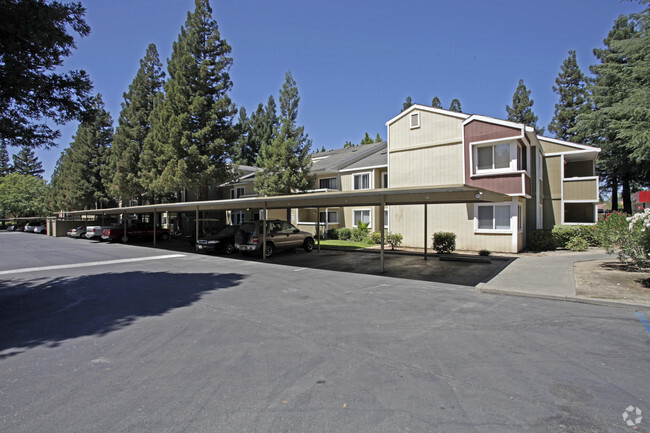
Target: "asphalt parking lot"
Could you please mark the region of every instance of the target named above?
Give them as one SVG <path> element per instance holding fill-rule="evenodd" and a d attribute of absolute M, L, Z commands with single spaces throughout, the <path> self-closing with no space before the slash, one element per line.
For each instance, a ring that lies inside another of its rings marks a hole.
<path fill-rule="evenodd" d="M 0 233 L 0 431 L 25 432 L 80 431 L 126 432 L 309 431 L 572 432 L 649 431 L 645 417 L 632 431 L 622 417 L 629 405 L 650 413 L 650 336 L 633 310 L 627 309 L 482 294 L 467 286 L 328 270 L 278 262 L 303 255 L 279 255 L 277 263 L 223 258 L 129 245 L 107 244 L 18 233 Z"/>

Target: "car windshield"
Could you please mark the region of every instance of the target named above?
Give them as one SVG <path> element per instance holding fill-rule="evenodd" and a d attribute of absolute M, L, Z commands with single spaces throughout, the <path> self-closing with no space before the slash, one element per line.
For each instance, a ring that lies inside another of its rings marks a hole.
<path fill-rule="evenodd" d="M 226 226 L 217 233 L 218 235 L 225 236 L 232 236 L 236 232 L 239 227 L 240 226 Z"/>

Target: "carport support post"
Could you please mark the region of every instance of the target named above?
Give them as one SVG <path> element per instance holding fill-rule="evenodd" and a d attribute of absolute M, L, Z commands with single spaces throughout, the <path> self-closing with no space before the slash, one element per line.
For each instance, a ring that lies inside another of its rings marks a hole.
<path fill-rule="evenodd" d="M 122 215 L 123 219 L 123 236 L 122 241 L 125 242 L 124 239 L 127 239 L 127 215 L 125 211 Z"/>
<path fill-rule="evenodd" d="M 317 211 L 318 216 L 317 219 L 317 235 L 318 247 L 317 251 L 320 252 L 320 238 L 321 240 L 320 231 L 321 222 L 320 217 L 320 209 L 318 206 Z"/>
<path fill-rule="evenodd" d="M 198 242 L 199 232 L 199 208 L 197 205 L 195 213 L 195 246 Z"/>
<path fill-rule="evenodd" d="M 383 196 L 382 196 L 380 208 L 379 213 L 380 221 L 379 225 L 381 236 L 380 246 L 381 266 L 381 272 L 384 273 L 384 242 L 385 238 L 384 229 L 385 223 L 384 218 L 385 200 Z"/>
<path fill-rule="evenodd" d="M 427 232 L 427 215 L 428 207 L 426 203 L 424 205 L 424 260 L 427 260 L 427 239 L 428 235 Z"/>
<path fill-rule="evenodd" d="M 156 223 L 157 217 L 157 213 L 154 209 L 153 214 L 153 244 L 154 248 L 156 245 L 156 229 L 157 225 Z"/>
<path fill-rule="evenodd" d="M 262 253 L 263 261 L 267 260 L 266 259 L 266 228 L 267 226 L 266 222 L 267 212 L 266 201 L 264 204 L 263 214 L 262 225 L 262 248 L 263 246 Z"/>

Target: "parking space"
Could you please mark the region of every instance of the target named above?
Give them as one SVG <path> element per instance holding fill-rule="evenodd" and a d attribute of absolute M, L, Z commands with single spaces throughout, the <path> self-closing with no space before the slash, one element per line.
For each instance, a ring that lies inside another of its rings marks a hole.
<path fill-rule="evenodd" d="M 471 287 L 306 267 L 300 260 L 316 258 L 318 253 L 282 253 L 269 262 L 176 252 L 180 257 L 167 258 L 169 251 L 157 248 L 0 233 L 0 262 L 32 268 L 43 262 L 35 252 L 57 255 L 57 264 L 80 263 L 105 253 L 107 261 L 88 267 L 61 267 L 0 276 L 0 430 L 16 432 L 87 431 L 90 425 L 95 431 L 303 431 L 415 431 L 476 432 L 626 431 L 621 415 L 627 406 L 650 401 L 650 385 L 647 373 L 647 334 L 633 313 L 623 309 L 480 294 Z M 340 260 L 361 259 L 371 254 L 347 253 Z M 133 261 L 115 263 L 120 256 Z M 323 258 L 337 255 L 323 251 Z"/>

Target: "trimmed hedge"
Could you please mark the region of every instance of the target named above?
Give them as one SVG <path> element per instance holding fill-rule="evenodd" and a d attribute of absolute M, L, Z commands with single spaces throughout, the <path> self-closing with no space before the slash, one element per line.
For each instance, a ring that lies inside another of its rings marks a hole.
<path fill-rule="evenodd" d="M 438 232 L 433 234 L 433 249 L 439 253 L 444 254 L 453 252 L 456 248 L 456 237 L 455 233 L 449 232 Z"/>

